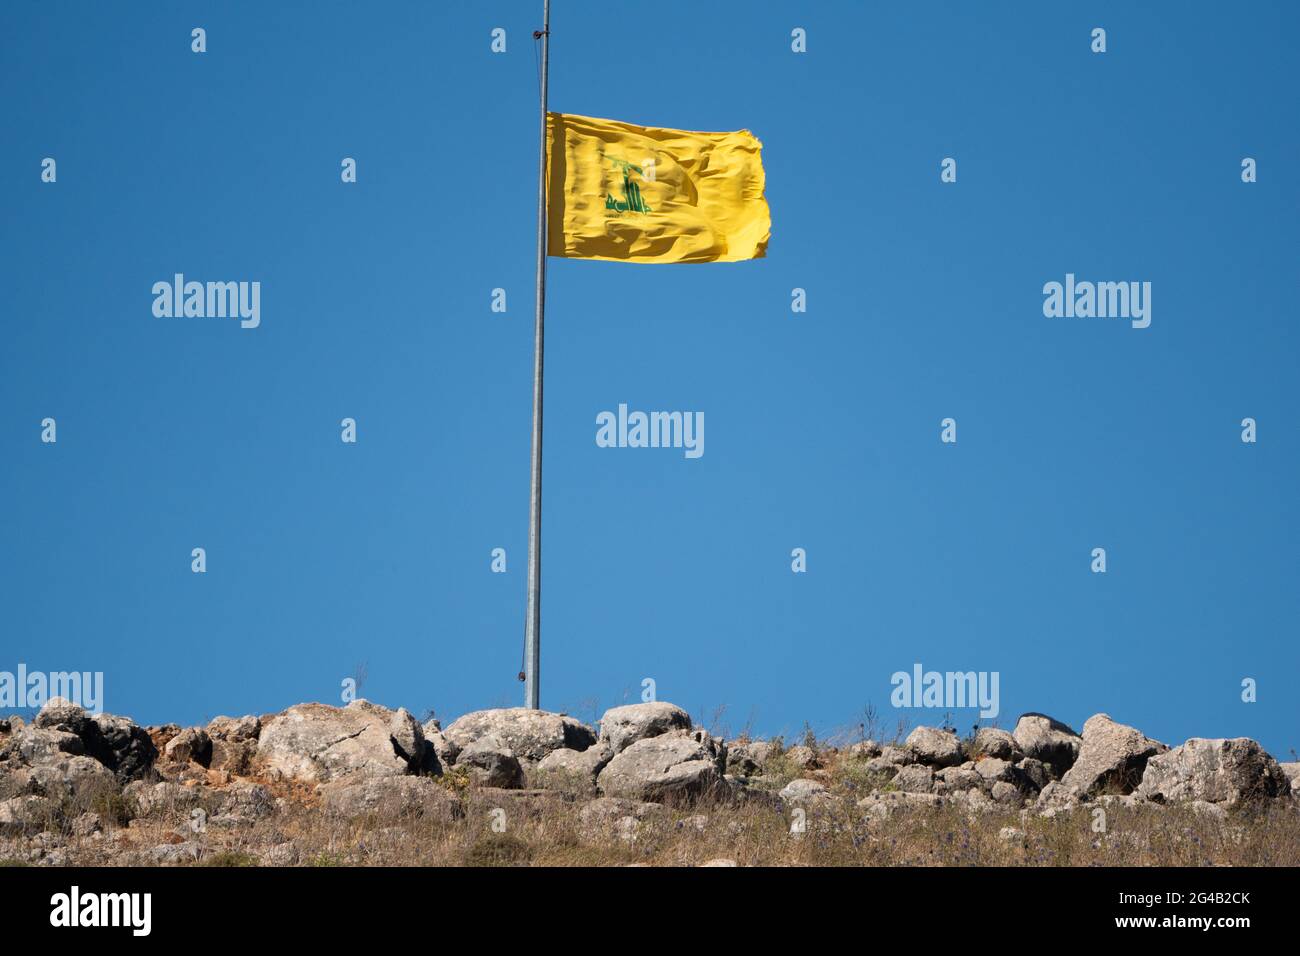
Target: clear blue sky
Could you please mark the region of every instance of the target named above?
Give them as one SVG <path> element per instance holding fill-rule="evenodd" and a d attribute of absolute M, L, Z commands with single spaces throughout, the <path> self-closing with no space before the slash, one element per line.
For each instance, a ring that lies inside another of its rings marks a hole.
<path fill-rule="evenodd" d="M 542 706 L 583 715 L 637 697 L 647 676 L 662 698 L 769 734 L 855 725 L 865 704 L 918 723 L 941 714 L 892 711 L 890 674 L 912 667 L 1000 672 L 1002 726 L 1030 709 L 1076 724 L 1100 710 L 1173 744 L 1191 736 L 1255 736 L 1281 757 L 1300 745 L 1296 378 L 1300 116 L 1296 4 L 657 3 L 555 2 L 551 108 L 651 125 L 755 132 L 763 142 L 773 229 L 766 260 L 669 267 L 551 260 L 548 304 Z M 302 700 L 338 701 L 340 681 L 366 663 L 365 697 L 443 716 L 518 702 L 526 555 L 537 117 L 534 41 L 541 3 L 11 3 L 0 9 L 4 323 L 0 392 L 0 669 L 103 670 L 107 709 L 153 723 L 276 710 Z M 597 448 L 595 415 L 618 406 L 706 413 L 706 454 Z M 179 271 L 196 280 L 260 280 L 262 324 L 153 317 L 151 286 Z M 1152 282 L 1153 324 L 1043 317 L 1042 285 L 1065 277 Z M 958 420 L 958 444 L 939 443 L 939 420 Z M 340 183 L 342 157 L 357 158 L 359 183 Z M 940 160 L 958 159 L 958 183 L 940 183 Z M 340 442 L 340 419 L 358 420 L 358 444 Z M 1108 53 L 1090 53 L 1092 27 L 1108 30 Z M 1108 573 L 1089 572 L 1092 548 L 1107 548 Z M 790 572 L 791 548 L 807 548 L 808 573 Z M 489 572 L 494 547 L 507 548 L 509 573 Z M 1244 416 L 1258 419 L 1258 444 L 1240 442 Z M 791 314 L 791 288 L 807 289 L 808 313 Z M 40 443 L 44 417 L 58 419 L 58 444 Z M 1258 159 L 1258 183 L 1240 182 L 1244 156 Z M 507 29 L 507 54 L 490 53 L 492 28 Z M 808 53 L 790 52 L 792 28 L 808 30 Z M 207 549 L 208 573 L 190 573 L 193 547 Z M 194 26 L 207 28 L 208 53 L 190 52 Z M 1258 703 L 1240 701 L 1242 678 L 1258 680 Z M 508 313 L 490 311 L 492 288 L 507 289 Z M 57 158 L 57 183 L 39 182 L 45 156 Z"/>

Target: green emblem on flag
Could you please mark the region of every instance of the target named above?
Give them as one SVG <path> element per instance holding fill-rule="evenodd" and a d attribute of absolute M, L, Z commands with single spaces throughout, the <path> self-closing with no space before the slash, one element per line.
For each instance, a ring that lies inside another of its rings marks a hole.
<path fill-rule="evenodd" d="M 623 200 L 617 200 L 612 195 L 607 193 L 605 208 L 615 210 L 620 213 L 629 211 L 644 213 L 648 213 L 652 211 L 645 203 L 639 186 L 631 177 L 632 172 L 643 176 L 643 171 L 641 167 L 623 160 L 611 159 L 614 165 L 622 170 L 623 176 Z"/>

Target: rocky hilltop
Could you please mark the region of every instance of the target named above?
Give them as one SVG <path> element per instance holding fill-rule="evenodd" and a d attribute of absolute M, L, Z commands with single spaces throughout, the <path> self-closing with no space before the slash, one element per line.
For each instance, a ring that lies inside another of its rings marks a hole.
<path fill-rule="evenodd" d="M 1173 747 L 1098 713 L 1078 731 L 1044 714 L 1024 714 L 1011 731 L 986 727 L 965 738 L 943 728 L 919 727 L 902 739 L 829 747 L 812 740 L 788 747 L 780 740 L 723 740 L 695 726 L 685 710 L 664 701 L 608 709 L 595 729 L 567 715 L 515 708 L 471 712 L 446 727 L 359 699 L 343 708 L 308 702 L 269 716 L 218 717 L 204 727 L 139 726 L 126 717 L 93 714 L 55 698 L 30 722 L 0 719 L 0 860 L 23 864 L 612 863 L 1277 863 L 1300 864 L 1300 763 L 1280 763 L 1251 739 L 1192 739 Z"/>

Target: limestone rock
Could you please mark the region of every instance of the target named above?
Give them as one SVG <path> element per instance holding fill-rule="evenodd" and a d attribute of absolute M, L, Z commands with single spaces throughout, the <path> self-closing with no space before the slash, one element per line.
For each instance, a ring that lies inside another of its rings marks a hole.
<path fill-rule="evenodd" d="M 1058 781 L 1051 781 L 1042 789 L 1035 802 L 1035 808 L 1041 813 L 1052 814 L 1075 809 L 1081 801 L 1081 796 L 1076 790 Z"/>
<path fill-rule="evenodd" d="M 903 767 L 893 779 L 892 785 L 902 792 L 921 794 L 928 794 L 934 791 L 934 771 L 929 767 L 922 764 L 914 764 Z"/>
<path fill-rule="evenodd" d="M 202 794 L 199 788 L 186 786 L 170 781 L 151 783 L 144 781 L 134 781 L 123 788 L 123 795 L 130 803 L 137 818 L 145 819 L 176 820 L 188 817 L 189 813 L 200 805 Z"/>
<path fill-rule="evenodd" d="M 31 728 L 18 736 L 20 749 L 26 749 L 22 756 L 30 763 L 36 763 L 52 754 L 54 749 L 71 754 L 82 754 L 95 758 L 124 781 L 140 778 L 151 769 L 158 753 L 148 733 L 128 718 L 105 714 L 92 715 L 79 706 L 57 696 L 46 702 L 34 720 Z M 80 744 L 72 744 L 69 736 L 77 738 Z"/>
<path fill-rule="evenodd" d="M 727 772 L 731 774 L 747 777 L 756 775 L 761 773 L 773 751 L 773 744 L 769 741 L 747 741 L 728 744 Z"/>
<path fill-rule="evenodd" d="M 977 730 L 973 745 L 974 752 L 979 755 L 1015 762 L 1023 757 L 1020 747 L 1011 733 L 1000 728 L 982 727 Z"/>
<path fill-rule="evenodd" d="M 213 719 L 206 728 L 212 747 L 211 757 L 207 766 L 211 769 L 238 775 L 251 773 L 261 727 L 261 720 L 252 714 L 239 718 L 220 716 Z"/>
<path fill-rule="evenodd" d="M 609 744 L 615 756 L 638 741 L 652 738 L 676 730 L 689 730 L 693 726 L 690 717 L 683 709 L 667 702 L 648 702 L 617 707 L 607 710 L 600 721 L 600 739 Z"/>
<path fill-rule="evenodd" d="M 868 759 L 862 766 L 864 771 L 878 776 L 883 780 L 887 781 L 896 776 L 902 767 L 883 756 Z"/>
<path fill-rule="evenodd" d="M 1014 783 L 1017 777 L 1014 765 L 1009 760 L 991 757 L 976 761 L 974 771 L 990 789 L 996 782 L 1003 782 Z"/>
<path fill-rule="evenodd" d="M 457 758 L 456 768 L 467 768 L 475 784 L 482 787 L 493 787 L 505 789 L 518 789 L 524 787 L 524 773 L 521 763 L 504 740 L 490 734 L 475 739 L 462 748 Z"/>
<path fill-rule="evenodd" d="M 934 774 L 934 792 L 940 794 L 952 794 L 979 788 L 984 786 L 984 778 L 974 770 L 963 766 L 943 768 Z"/>
<path fill-rule="evenodd" d="M 876 823 L 882 823 L 900 814 L 932 811 L 943 806 L 946 798 L 932 794 L 897 791 L 891 791 L 872 794 L 857 803 L 858 808 L 865 811 L 869 820 Z"/>
<path fill-rule="evenodd" d="M 265 786 L 248 781 L 235 781 L 220 794 L 218 811 L 211 819 L 211 823 L 216 826 L 239 826 L 249 824 L 274 812 L 275 804 L 270 792 Z"/>
<path fill-rule="evenodd" d="M 182 764 L 192 761 L 206 767 L 210 765 L 212 758 L 212 740 L 204 728 L 187 728 L 169 740 L 164 749 L 165 759 L 170 762 Z"/>
<path fill-rule="evenodd" d="M 1027 713 L 1020 717 L 1013 733 L 1013 738 L 1024 755 L 1039 760 L 1050 768 L 1055 776 L 1060 777 L 1072 766 L 1082 746 L 1082 738 L 1067 725 L 1043 714 Z"/>
<path fill-rule="evenodd" d="M 1012 783 L 1005 781 L 996 781 L 990 789 L 990 796 L 995 803 L 1011 807 L 1020 807 L 1023 802 L 1023 796 L 1019 788 Z"/>
<path fill-rule="evenodd" d="M 320 783 L 354 775 L 371 776 L 398 776 L 418 771 L 423 754 L 412 756 L 409 748 L 422 749 L 422 730 L 406 710 L 392 711 L 364 700 L 356 700 L 341 708 L 315 703 L 295 705 L 265 721 L 258 739 L 257 756 L 269 769 L 290 778 Z"/>
<path fill-rule="evenodd" d="M 519 761 L 530 766 L 540 761 L 553 751 L 561 749 L 584 751 L 596 742 L 596 734 L 589 728 L 570 716 L 521 707 L 484 710 L 470 713 L 454 721 L 441 735 L 463 750 L 483 737 L 492 737 L 502 742 Z"/>
<path fill-rule="evenodd" d="M 725 764 L 725 750 L 707 735 L 678 731 L 639 740 L 617 753 L 599 774 L 597 782 L 601 794 L 649 802 L 678 802 L 720 791 L 723 786 L 723 768 Z"/>
<path fill-rule="evenodd" d="M 914 754 L 917 761 L 928 766 L 940 768 L 957 765 L 963 761 L 961 743 L 956 734 L 949 730 L 921 726 L 916 728 L 910 733 L 905 742 L 905 747 Z"/>
<path fill-rule="evenodd" d="M 1167 746 L 1144 735 L 1134 728 L 1114 722 L 1107 714 L 1096 714 L 1084 723 L 1081 749 L 1073 765 L 1062 777 L 1062 783 L 1086 795 L 1093 795 L 1104 792 L 1129 794 L 1140 784 L 1148 759 L 1167 750 Z"/>
<path fill-rule="evenodd" d="M 1286 774 L 1276 760 L 1250 738 L 1214 739 L 1192 738 L 1180 746 L 1148 760 L 1137 794 L 1141 797 L 1158 803 L 1197 800 L 1229 806 L 1290 794 L 1291 786 Z"/>
<path fill-rule="evenodd" d="M 537 787 L 584 795 L 594 795 L 596 791 L 596 780 L 599 773 L 614 756 L 608 744 L 599 743 L 581 752 L 565 748 L 552 751 L 538 763 L 533 777 Z"/>
<path fill-rule="evenodd" d="M 1036 790 L 1040 791 L 1047 786 L 1051 779 L 1047 766 L 1037 759 L 1027 757 L 1022 759 L 1015 765 L 1020 774 L 1022 781 Z"/>
<path fill-rule="evenodd" d="M 880 756 L 875 758 L 897 766 L 909 765 L 916 762 L 916 755 L 910 748 L 891 745 L 887 745 L 882 748 Z"/>

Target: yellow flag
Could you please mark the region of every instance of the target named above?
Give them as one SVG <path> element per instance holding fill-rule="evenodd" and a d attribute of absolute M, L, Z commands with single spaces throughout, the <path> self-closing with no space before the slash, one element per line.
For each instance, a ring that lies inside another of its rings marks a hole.
<path fill-rule="evenodd" d="M 770 233 L 770 213 L 764 194 L 765 181 L 759 140 L 747 130 L 732 132 L 694 132 L 643 126 L 577 115 L 548 112 L 548 253 L 552 256 L 650 263 L 734 261 L 764 257 Z"/>

